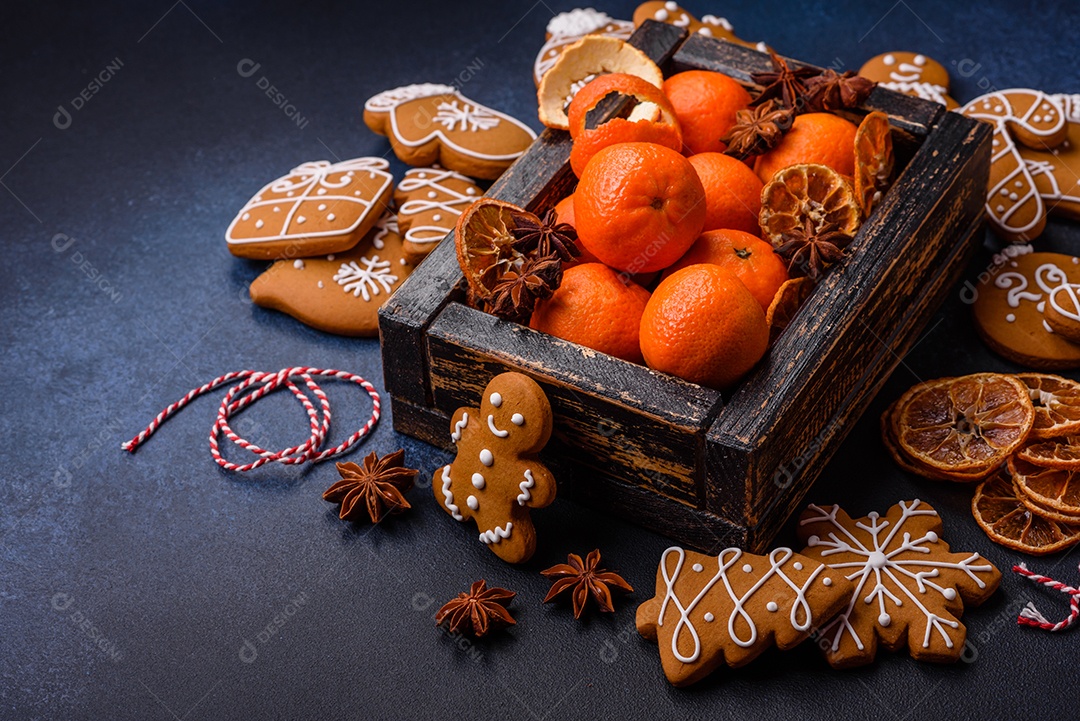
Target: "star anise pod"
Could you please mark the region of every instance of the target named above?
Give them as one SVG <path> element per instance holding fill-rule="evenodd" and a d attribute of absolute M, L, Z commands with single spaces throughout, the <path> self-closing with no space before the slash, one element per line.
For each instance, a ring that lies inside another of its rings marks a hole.
<path fill-rule="evenodd" d="M 632 592 L 633 588 L 617 573 L 597 568 L 600 560 L 600 551 L 596 549 L 589 553 L 584 563 L 578 554 L 569 553 L 567 564 L 558 564 L 541 572 L 547 578 L 556 579 L 544 600 L 545 604 L 561 594 L 572 589 L 572 596 L 574 617 L 578 619 L 582 616 L 590 596 L 594 599 L 602 612 L 610 612 L 614 610 L 609 586 L 625 592 Z"/>
<path fill-rule="evenodd" d="M 491 302 L 491 312 L 498 317 L 520 323 L 527 323 L 535 307 L 536 302 L 551 296 L 562 282 L 562 266 L 558 255 L 553 253 L 542 257 L 528 257 L 516 268 L 512 268 L 504 272 L 493 288 Z"/>
<path fill-rule="evenodd" d="M 566 223 L 558 223 L 557 213 L 551 207 L 541 219 L 530 213 L 523 213 L 515 218 L 516 227 L 511 231 L 515 239 L 514 247 L 519 253 L 526 254 L 535 250 L 540 257 L 556 253 L 561 261 L 568 262 L 582 254 L 576 244 L 578 236 L 574 227 Z"/>
<path fill-rule="evenodd" d="M 720 140 L 728 145 L 725 153 L 740 160 L 764 153 L 773 148 L 791 127 L 794 117 L 794 111 L 784 108 L 773 98 L 757 106 L 736 111 L 736 122 Z"/>
<path fill-rule="evenodd" d="M 468 632 L 478 638 L 482 637 L 490 631 L 517 624 L 506 607 L 517 593 L 501 588 L 486 588 L 486 581 L 482 579 L 472 584 L 469 592 L 460 594 L 442 606 L 436 614 L 435 619 L 437 626 L 447 619 L 450 632 L 455 633 L 462 631 Z"/>
<path fill-rule="evenodd" d="M 851 108 L 858 106 L 865 100 L 876 85 L 875 82 L 849 71 L 840 74 L 831 68 L 825 70 L 818 76 L 809 78 L 805 83 L 809 91 L 807 102 L 809 109 L 817 112 Z"/>
<path fill-rule="evenodd" d="M 774 67 L 773 71 L 767 72 L 751 73 L 751 80 L 756 84 L 764 87 L 761 93 L 749 105 L 754 106 L 759 105 L 770 99 L 779 98 L 785 107 L 800 113 L 805 111 L 805 103 L 808 92 L 805 80 L 819 74 L 817 69 L 810 67 L 791 69 L 786 60 L 778 55 L 770 48 L 768 50 Z"/>
<path fill-rule="evenodd" d="M 327 501 L 341 504 L 340 518 L 344 520 L 360 520 L 365 510 L 373 523 L 378 523 L 388 513 L 399 513 L 411 507 L 403 494 L 412 488 L 418 470 L 403 467 L 404 450 L 398 450 L 379 459 L 374 451 L 364 458 L 363 467 L 351 462 L 335 464 L 342 478 L 332 485 L 322 496 Z"/>
<path fill-rule="evenodd" d="M 829 266 L 838 261 L 844 256 L 844 250 L 853 238 L 831 226 L 827 226 L 819 230 L 811 218 L 807 216 L 804 226 L 784 234 L 782 244 L 775 251 L 788 261 L 789 272 L 793 277 L 804 275 L 815 282 Z"/>

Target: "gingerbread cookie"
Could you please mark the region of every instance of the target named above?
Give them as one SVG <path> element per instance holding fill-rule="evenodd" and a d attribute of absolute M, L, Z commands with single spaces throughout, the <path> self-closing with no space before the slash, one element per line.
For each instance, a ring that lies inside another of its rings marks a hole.
<path fill-rule="evenodd" d="M 392 191 L 393 177 L 387 170 L 389 164 L 385 159 L 366 157 L 334 163 L 319 161 L 305 163 L 295 168 L 287 175 L 265 186 L 243 207 L 229 226 L 225 236 L 231 253 L 239 257 L 259 259 L 312 256 L 348 250 L 357 244 L 384 212 Z"/>
<path fill-rule="evenodd" d="M 483 191 L 466 176 L 435 166 L 436 167 L 409 169 L 393 194 L 398 210 L 398 222 L 404 237 L 404 249 L 406 258 L 415 265 L 422 261 L 454 227 L 460 214 L 477 199 L 483 195 Z"/>
<path fill-rule="evenodd" d="M 906 646 L 917 661 L 956 662 L 963 652 L 967 632 L 960 620 L 965 605 L 979 605 L 994 593 L 1002 576 L 996 567 L 977 553 L 951 553 L 948 544 L 939 537 L 944 527 L 935 509 L 917 499 L 892 506 L 884 518 L 873 512 L 864 518 L 853 519 L 839 507 L 810 505 L 800 518 L 797 534 L 808 545 L 801 553 L 827 564 L 830 570 L 854 583 L 855 590 L 846 608 L 836 618 L 818 629 L 820 647 L 833 668 L 847 668 L 872 663 L 879 643 L 891 651 Z"/>
<path fill-rule="evenodd" d="M 1051 97 L 1063 111 L 1067 121 L 1066 136 L 1059 146 L 1046 150 L 1033 149 L 1022 145 L 1017 146 L 1021 156 L 1048 213 L 1080 221 L 1080 95 L 1052 95 Z"/>
<path fill-rule="evenodd" d="M 810 636 L 813 631 L 847 604 L 854 588 L 842 573 L 832 571 L 820 562 L 795 553 L 789 548 L 778 548 L 763 556 L 746 553 L 737 548 L 728 548 L 715 557 L 670 546 L 662 555 L 656 577 L 656 596 L 638 607 L 636 625 L 640 635 L 659 644 L 661 663 L 666 677 L 674 686 L 685 686 L 700 680 L 724 663 L 733 668 L 748 664 L 774 643 L 782 650 L 790 649 Z"/>
<path fill-rule="evenodd" d="M 374 337 L 378 335 L 378 308 L 384 303 L 411 272 L 413 267 L 406 259 L 395 215 L 387 213 L 357 246 L 345 252 L 312 258 L 278 261 L 250 284 L 250 296 L 257 305 L 283 312 L 318 330 L 345 336 Z"/>
<path fill-rule="evenodd" d="M 437 164 L 474 178 L 495 179 L 523 154 L 537 136 L 528 126 L 510 116 L 472 101 L 451 86 L 434 84 L 416 84 L 388 90 L 371 97 L 364 105 L 364 121 L 372 131 L 388 137 L 392 148 L 399 159 L 412 166 L 429 166 Z"/>
<path fill-rule="evenodd" d="M 725 18 L 706 14 L 699 20 L 674 1 L 651 0 L 640 4 L 633 14 L 633 24 L 638 27 L 647 20 L 653 20 L 685 28 L 689 33 L 718 38 L 764 52 L 768 49 L 762 42 L 751 43 L 737 37 L 730 22 Z"/>
<path fill-rule="evenodd" d="M 1060 309 L 1062 315 L 1073 312 L 1069 299 L 1080 283 L 1080 258 L 1056 253 L 1029 253 L 996 258 L 998 264 L 989 271 L 994 280 L 979 286 L 973 309 L 978 331 L 986 343 L 999 354 L 1026 367 L 1049 370 L 1080 367 L 1080 346 L 1068 341 L 1053 329 L 1046 315 L 1048 309 Z"/>
<path fill-rule="evenodd" d="M 949 94 L 950 79 L 947 70 L 938 62 L 921 54 L 901 51 L 894 51 L 876 56 L 867 61 L 858 71 L 859 75 L 876 82 L 881 86 L 900 93 L 938 103 L 951 110 L 957 108 L 959 104 Z"/>
<path fill-rule="evenodd" d="M 481 408 L 459 408 L 451 419 L 451 437 L 457 447 L 457 456 L 453 463 L 437 470 L 433 478 L 433 492 L 442 508 L 457 521 L 473 520 L 480 530 L 479 540 L 505 561 L 516 564 L 527 561 L 535 552 L 536 534 L 529 513 L 530 509 L 546 507 L 556 496 L 555 480 L 549 470 L 538 461 L 537 455 L 549 440 L 552 430 L 552 414 L 549 402 L 539 385 L 521 373 L 507 372 L 494 377 L 485 388 Z"/>
<path fill-rule="evenodd" d="M 1020 151 L 1018 143 L 1036 150 L 1047 151 L 1059 146 L 1067 137 L 1068 127 L 1065 114 L 1053 97 L 1039 91 L 1026 89 L 1013 89 L 989 93 L 968 103 L 961 111 L 965 115 L 989 123 L 994 127 L 990 179 L 988 184 L 986 209 L 990 223 L 999 234 L 1013 242 L 1030 241 L 1041 234 L 1046 222 L 1046 208 L 1036 184 Z"/>
<path fill-rule="evenodd" d="M 634 31 L 634 23 L 623 20 L 616 20 L 604 13 L 591 8 L 580 8 L 556 14 L 549 22 L 546 29 L 546 39 L 534 62 L 534 81 L 537 87 L 546 73 L 555 63 L 565 47 L 574 43 L 588 35 L 599 35 L 613 37 L 624 40 L 628 39 Z"/>

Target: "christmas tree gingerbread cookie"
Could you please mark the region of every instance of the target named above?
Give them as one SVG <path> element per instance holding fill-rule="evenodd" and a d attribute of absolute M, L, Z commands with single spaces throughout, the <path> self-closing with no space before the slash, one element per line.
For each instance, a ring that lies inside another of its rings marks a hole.
<path fill-rule="evenodd" d="M 436 166 L 427 168 L 416 168 L 408 170 L 394 192 L 394 197 L 398 210 L 398 222 L 404 238 L 404 252 L 410 263 L 419 264 L 454 227 L 461 213 L 483 195 L 483 191 L 467 177 L 449 170 Z"/>
<path fill-rule="evenodd" d="M 451 437 L 458 450 L 454 462 L 436 471 L 433 478 L 434 495 L 442 509 L 459 522 L 474 521 L 479 531 L 479 541 L 508 563 L 521 563 L 530 559 L 536 549 L 536 534 L 529 511 L 551 505 L 556 495 L 555 480 L 549 470 L 536 458 L 551 436 L 552 416 L 550 404 L 539 385 L 523 374 L 508 372 L 494 377 L 485 388 L 480 408 L 459 408 L 451 418 Z"/>

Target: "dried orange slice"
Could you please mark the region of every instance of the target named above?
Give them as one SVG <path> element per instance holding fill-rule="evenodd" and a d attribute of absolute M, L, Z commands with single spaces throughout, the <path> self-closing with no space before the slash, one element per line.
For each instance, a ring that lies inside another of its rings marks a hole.
<path fill-rule="evenodd" d="M 775 246 L 783 244 L 793 233 L 801 231 L 809 217 L 815 233 L 822 234 L 828 231 L 836 231 L 853 237 L 861 224 L 861 215 L 853 190 L 845 178 L 827 166 L 815 164 L 793 165 L 778 171 L 762 190 L 762 204 L 759 221 L 764 237 Z"/>
<path fill-rule="evenodd" d="M 909 390 L 906 394 L 892 404 L 882 415 L 880 421 L 882 440 L 894 461 L 902 470 L 933 480 L 966 483 L 972 483 L 982 481 L 997 470 L 997 466 L 991 466 L 984 470 L 968 472 L 959 472 L 945 471 L 919 464 L 904 453 L 899 444 L 898 438 L 897 409 L 907 402 L 913 392 Z"/>
<path fill-rule="evenodd" d="M 898 436 L 900 447 L 917 463 L 950 472 L 967 472 L 983 470 L 998 465 L 1025 441 L 1034 420 L 1034 410 L 1025 385 L 1012 376 L 992 373 L 981 373 L 957 378 L 939 379 L 922 384 L 899 411 Z"/>
<path fill-rule="evenodd" d="M 1028 496 L 1018 487 L 1014 480 L 1014 491 L 1023 505 L 1036 514 L 1044 518 L 1069 525 L 1080 526 L 1080 516 L 1076 516 L 1062 513 L 1039 503 Z"/>
<path fill-rule="evenodd" d="M 992 541 L 1006 547 L 1035 555 L 1046 555 L 1069 547 L 1080 541 L 1080 527 L 1061 523 L 1038 515 L 1022 503 L 1007 473 L 1002 471 L 978 486 L 972 500 L 972 511 L 976 521 Z"/>
<path fill-rule="evenodd" d="M 875 206 L 890 186 L 895 162 L 890 127 L 887 114 L 879 111 L 873 111 L 866 116 L 858 127 L 855 138 L 855 164 L 854 187 L 856 197 L 864 216 L 869 216 Z"/>
<path fill-rule="evenodd" d="M 1036 411 L 1035 421 L 1031 433 L 1032 439 L 1052 438 L 1080 433 L 1080 383 L 1056 375 L 1030 372 L 1017 374 L 1017 378 L 1027 386 Z"/>
<path fill-rule="evenodd" d="M 1075 435 L 1054 439 L 1047 439 L 1030 444 L 1022 448 L 1016 456 L 1021 459 L 1035 465 L 1047 468 L 1067 470 L 1080 470 L 1080 437 Z"/>
<path fill-rule="evenodd" d="M 1015 456 L 1008 460 L 1009 470 L 1019 489 L 1031 499 L 1039 504 L 1068 515 L 1080 515 L 1080 471 L 1073 471 L 1037 466 Z"/>
<path fill-rule="evenodd" d="M 803 303 L 813 290 L 814 282 L 806 277 L 800 277 L 787 280 L 781 284 L 774 296 L 766 312 L 766 321 L 768 325 L 770 334 L 770 343 L 774 342 L 784 329 L 788 326 Z"/>
<path fill-rule="evenodd" d="M 481 198 L 459 216 L 455 230 L 455 241 L 459 263 L 474 298 L 486 300 L 490 297 L 494 286 L 502 272 L 511 267 L 524 257 L 514 247 L 515 239 L 512 232 L 516 226 L 515 218 L 525 213 L 522 209 L 510 203 L 490 198 Z"/>

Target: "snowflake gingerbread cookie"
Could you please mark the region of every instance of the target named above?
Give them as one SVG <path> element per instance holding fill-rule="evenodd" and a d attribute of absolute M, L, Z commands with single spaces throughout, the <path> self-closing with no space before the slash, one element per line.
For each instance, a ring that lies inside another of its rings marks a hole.
<path fill-rule="evenodd" d="M 967 632 L 960 620 L 965 605 L 979 605 L 995 592 L 1002 576 L 995 566 L 977 553 L 951 553 L 948 544 L 941 539 L 942 521 L 933 508 L 917 499 L 892 506 L 884 518 L 875 513 L 855 520 L 837 506 L 809 506 L 799 519 L 798 536 L 808 545 L 801 553 L 828 565 L 829 570 L 855 584 L 855 593 L 839 616 L 819 628 L 820 646 L 833 668 L 849 668 L 873 662 L 879 643 L 892 651 L 907 646 L 913 658 L 920 661 L 955 662 L 962 654 Z"/>
<path fill-rule="evenodd" d="M 468 99 L 452 86 L 427 83 L 405 86 L 385 91 L 367 100 L 364 107 L 364 121 L 372 131 L 388 137 L 392 148 L 401 161 L 414 166 L 430 166 L 436 164 L 474 178 L 495 179 L 526 150 L 536 137 L 530 128 L 512 117 Z"/>
<path fill-rule="evenodd" d="M 821 562 L 797 554 L 788 548 L 776 548 L 765 557 L 729 547 L 714 557 L 670 546 L 662 555 L 657 573 L 655 597 L 639 606 L 635 624 L 641 636 L 659 643 L 661 662 L 666 677 L 674 686 L 685 686 L 702 679 L 724 663 L 735 668 L 749 663 L 774 644 L 784 651 L 807 639 L 820 624 L 839 611 L 852 595 L 853 585 Z"/>
<path fill-rule="evenodd" d="M 355 246 L 373 226 L 385 210 L 393 189 L 393 177 L 387 170 L 389 162 L 381 158 L 364 157 L 335 163 L 319 161 L 305 163 L 295 168 L 287 175 L 265 186 L 249 200 L 230 224 L 225 234 L 230 252 L 235 256 L 256 259 L 308 257 L 345 251 Z"/>
<path fill-rule="evenodd" d="M 459 408 L 451 419 L 451 437 L 458 450 L 454 462 L 436 471 L 433 478 L 433 493 L 444 511 L 460 522 L 473 520 L 480 532 L 479 540 L 505 561 L 516 564 L 527 561 L 535 551 L 536 535 L 529 511 L 551 505 L 556 495 L 555 479 L 549 471 L 536 457 L 549 440 L 552 429 L 552 414 L 550 404 L 540 387 L 531 379 L 519 373 L 509 372 L 494 377 L 485 388 L 480 408 Z"/>

